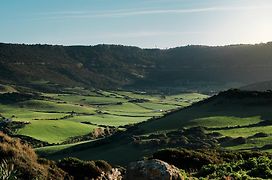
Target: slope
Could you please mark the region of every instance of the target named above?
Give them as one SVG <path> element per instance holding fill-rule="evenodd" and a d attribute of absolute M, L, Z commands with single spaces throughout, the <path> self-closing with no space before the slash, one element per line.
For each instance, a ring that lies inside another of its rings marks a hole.
<path fill-rule="evenodd" d="M 264 82 L 259 82 L 247 85 L 240 88 L 241 90 L 245 90 L 258 91 L 263 91 L 272 90 L 272 81 L 262 81 Z"/>
<path fill-rule="evenodd" d="M 142 49 L 135 47 L 116 45 L 76 46 L 29 45 L 19 44 L 2 44 L 0 46 L 0 79 L 3 84 L 21 84 L 45 90 L 50 89 L 57 90 L 59 86 L 79 86 L 101 88 L 105 89 L 118 88 L 142 89 L 170 91 L 171 90 L 186 91 L 195 90 L 208 92 L 233 87 L 240 87 L 246 84 L 264 81 L 271 80 L 272 76 L 271 72 L 272 64 L 271 58 L 272 54 L 272 43 L 252 45 L 237 45 L 217 47 L 199 46 L 190 46 L 174 48 L 165 50 L 155 49 Z"/>
<path fill-rule="evenodd" d="M 272 127 L 271 123 L 272 117 L 272 113 L 270 109 L 272 102 L 272 92 L 250 92 L 235 90 L 230 90 L 221 93 L 206 100 L 197 103 L 191 106 L 167 115 L 161 118 L 141 123 L 129 129 L 125 132 L 117 134 L 109 139 L 105 139 L 100 141 L 71 146 L 56 153 L 50 154 L 49 158 L 57 159 L 68 156 L 74 156 L 83 159 L 104 159 L 116 164 L 125 164 L 129 162 L 151 154 L 155 151 L 162 148 L 173 147 L 209 148 L 219 146 L 229 149 L 243 149 L 248 150 L 255 149 L 271 151 L 270 143 L 272 138 L 271 133 Z M 204 128 L 197 128 L 201 126 Z"/>

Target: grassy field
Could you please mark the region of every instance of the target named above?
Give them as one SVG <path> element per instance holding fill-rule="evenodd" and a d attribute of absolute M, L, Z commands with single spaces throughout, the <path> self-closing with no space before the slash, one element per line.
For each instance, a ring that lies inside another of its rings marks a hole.
<path fill-rule="evenodd" d="M 253 138 L 248 140 L 247 143 L 239 145 L 234 146 L 230 146 L 226 147 L 226 149 L 235 150 L 247 150 L 253 148 L 261 148 L 266 145 L 271 144 L 272 140 L 272 136 L 268 136 L 270 137 Z M 272 151 L 271 147 L 270 149 L 264 149 L 264 151 L 268 152 L 272 152 Z"/>
<path fill-rule="evenodd" d="M 147 120 L 147 117 L 135 117 L 123 116 L 104 114 L 98 114 L 91 116 L 92 115 L 86 116 L 75 116 L 71 118 L 67 119 L 67 120 L 75 122 L 89 122 L 93 124 L 99 125 L 114 126 L 118 127 L 119 126 L 123 126 L 129 124 L 133 124 L 141 122 Z"/>
<path fill-rule="evenodd" d="M 98 126 L 89 125 L 75 122 L 71 121 L 61 120 L 31 120 L 29 125 L 21 129 L 19 129 L 17 133 L 23 135 L 29 136 L 39 140 L 51 143 L 60 143 L 68 139 L 69 138 L 76 136 L 84 135 L 89 133 L 93 131 Z"/>
<path fill-rule="evenodd" d="M 208 128 L 208 132 L 219 132 L 223 137 L 238 138 L 238 137 L 245 138 L 245 143 L 239 144 L 233 144 L 225 145 L 225 148 L 239 150 L 259 148 L 265 151 L 271 151 L 271 148 L 260 148 L 264 146 L 272 144 L 272 126 L 270 122 L 272 121 L 272 112 L 270 106 L 271 99 L 267 98 L 259 98 L 254 96 L 249 98 L 234 98 L 226 97 L 228 98 L 219 97 L 209 101 L 202 103 L 196 105 L 168 115 L 157 120 L 145 123 L 140 126 L 140 129 L 146 134 L 164 132 L 178 129 L 182 127 L 187 127 L 187 128 L 200 126 Z M 264 133 L 267 137 L 254 137 L 254 135 L 260 133 Z"/>
<path fill-rule="evenodd" d="M 101 146 L 92 146 L 92 142 L 88 142 L 77 144 L 71 144 L 63 146 L 42 147 L 37 149 L 37 154 L 44 155 L 48 158 L 53 159 L 59 159 L 70 156 L 79 158 L 85 160 L 89 160 L 91 159 L 96 160 L 103 159 L 108 161 L 114 164 L 123 165 L 132 160 L 135 160 L 148 154 L 150 155 L 155 150 L 146 149 L 138 146 L 138 147 L 130 143 L 122 143 L 122 140 L 118 141 L 112 142 L 110 144 L 106 144 Z"/>
<path fill-rule="evenodd" d="M 124 129 L 125 126 L 147 121 L 138 125 L 137 131 L 143 136 L 164 133 L 183 128 L 188 128 L 200 126 L 205 127 L 208 133 L 216 132 L 221 134 L 222 137 L 234 138 L 244 138 L 246 142 L 239 144 L 222 144 L 223 148 L 234 150 L 250 150 L 258 148 L 263 151 L 272 151 L 271 148 L 264 146 L 272 143 L 272 125 L 263 123 L 272 121 L 272 112 L 270 109 L 270 100 L 263 98 L 240 98 L 220 97 L 212 98 L 200 103 L 195 103 L 208 97 L 202 94 L 192 93 L 178 94 L 169 96 L 121 91 L 105 91 L 89 90 L 78 88 L 76 89 L 69 89 L 62 93 L 58 94 L 50 93 L 43 93 L 43 98 L 37 98 L 9 104 L 0 104 L 0 111 L 1 115 L 14 121 L 22 121 L 30 123 L 16 131 L 17 134 L 31 137 L 51 144 L 58 143 L 63 143 L 71 138 L 88 134 L 99 128 L 103 128 L 107 126 Z M 54 159 L 70 156 L 74 156 L 83 159 L 105 159 L 113 163 L 124 163 L 155 151 L 156 149 L 145 148 L 144 146 L 135 146 L 130 141 L 122 142 L 121 139 L 116 142 L 111 142 L 105 145 L 92 147 L 92 141 L 44 147 L 36 149 L 39 154 L 46 155 Z M 259 133 L 264 133 L 268 137 L 259 137 L 253 136 Z M 171 112 L 176 109 L 182 109 L 176 112 Z M 193 106 L 184 108 L 192 104 Z"/>
<path fill-rule="evenodd" d="M 241 104 L 236 100 L 232 102 L 229 100 L 224 101 L 219 99 L 203 104 L 198 104 L 191 108 L 187 108 L 175 113 L 170 114 L 153 122 L 147 123 L 140 127 L 144 131 L 147 133 L 158 132 L 156 131 L 175 130 L 182 127 L 202 126 L 210 128 L 219 127 L 239 126 L 243 126 L 257 123 L 261 121 L 268 121 L 272 120 L 272 112 L 269 106 L 265 105 L 258 105 L 258 103 L 255 105 L 245 103 L 246 100 L 241 101 Z"/>
<path fill-rule="evenodd" d="M 14 103 L 4 104 L 0 104 L 0 114 L 4 117 L 12 120 L 13 121 L 21 121 L 29 123 L 21 128 L 16 130 L 16 134 L 28 136 L 36 139 L 50 143 L 61 143 L 72 137 L 85 135 L 90 133 L 95 129 L 101 126 L 111 126 L 118 127 L 145 121 L 153 117 L 158 117 L 170 110 L 184 107 L 189 105 L 194 101 L 206 98 L 207 96 L 195 93 L 189 94 L 181 94 L 173 96 L 166 96 L 147 94 L 141 94 L 123 91 L 113 91 L 91 90 L 78 87 L 74 88 L 68 88 L 63 90 L 63 93 L 42 93 L 42 98 L 34 98 Z M 1 91 L 12 92 L 17 91 L 10 86 L 3 86 Z M 144 99 L 144 102 L 138 102 L 137 99 Z M 86 122 L 90 123 L 92 124 L 86 124 Z"/>
<path fill-rule="evenodd" d="M 266 133 L 271 134 L 272 130 L 272 126 L 262 126 L 260 127 L 253 127 L 239 128 L 224 130 L 220 130 L 216 131 L 218 132 L 224 135 L 224 136 L 237 137 L 248 137 L 252 136 L 257 133 Z"/>
<path fill-rule="evenodd" d="M 186 126 L 188 127 L 195 126 L 201 126 L 211 128 L 220 128 L 238 126 L 245 126 L 254 124 L 258 123 L 262 121 L 260 116 L 249 117 L 245 118 L 229 116 L 211 116 L 213 117 L 208 117 L 195 119 L 191 120 Z"/>
<path fill-rule="evenodd" d="M 166 115 L 160 118 L 142 123 L 137 126 L 137 131 L 142 136 L 148 137 L 151 134 L 165 134 L 168 132 L 182 128 L 188 128 L 201 126 L 206 128 L 206 133 L 210 133 L 215 132 L 220 133 L 222 138 L 227 138 L 235 140 L 236 138 L 244 140 L 243 142 L 230 141 L 231 143 L 217 144 L 227 149 L 236 150 L 253 150 L 257 148 L 262 151 L 272 152 L 271 146 L 272 142 L 272 125 L 268 123 L 272 121 L 272 112 L 270 108 L 271 99 L 263 98 L 259 98 L 255 96 L 248 98 L 227 97 L 221 96 L 209 99 L 208 100 Z M 75 145 L 65 148 L 54 154 L 50 154 L 49 158 L 56 159 L 70 156 L 74 156 L 83 159 L 104 159 L 116 164 L 126 164 L 126 162 L 134 161 L 143 156 L 146 156 L 157 150 L 160 146 L 148 146 L 134 145 L 130 139 L 123 143 L 121 139 L 98 146 L 92 146 L 92 142 L 84 144 Z M 183 96 L 176 95 L 164 98 L 165 100 L 169 100 L 172 105 L 187 97 L 190 99 L 190 95 Z M 268 137 L 258 137 L 254 135 L 264 133 Z M 159 104 L 161 100 L 154 99 L 151 103 Z M 150 105 L 147 109 L 151 110 L 155 109 L 158 107 Z M 149 102 L 139 104 L 142 108 Z M 131 95 L 131 93 L 126 93 L 122 92 L 122 94 Z M 142 98 L 144 96 L 142 95 L 137 96 Z M 171 104 L 165 101 L 162 103 Z M 110 109 L 116 111 L 116 108 Z"/>
<path fill-rule="evenodd" d="M 72 147 L 78 145 L 88 143 L 96 140 L 90 140 L 88 141 L 84 141 L 76 143 L 68 144 L 60 145 L 56 145 L 41 147 L 35 149 L 35 151 L 41 155 L 45 154 L 45 155 L 49 156 L 48 155 L 56 153 Z"/>

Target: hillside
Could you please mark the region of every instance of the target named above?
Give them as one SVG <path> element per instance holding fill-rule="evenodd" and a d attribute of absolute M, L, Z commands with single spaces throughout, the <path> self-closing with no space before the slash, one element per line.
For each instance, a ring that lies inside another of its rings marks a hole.
<path fill-rule="evenodd" d="M 149 53 L 146 55 L 145 51 L 138 48 L 131 47 L 115 46 L 100 45 L 92 47 L 90 46 L 73 46 L 69 47 L 44 45 L 24 45 L 0 44 L 0 65 L 1 73 L 0 78 L 2 82 L 21 84 L 26 84 L 30 86 L 50 88 L 50 86 L 57 84 L 57 85 L 66 86 L 103 87 L 105 88 L 120 87 L 137 78 L 137 74 L 141 75 L 145 72 L 142 66 L 148 66 L 151 60 Z"/>
<path fill-rule="evenodd" d="M 272 90 L 272 81 L 266 81 L 262 82 L 259 82 L 247 85 L 240 88 L 240 89 L 244 90 L 257 91 L 263 91 Z"/>
<path fill-rule="evenodd" d="M 247 125 L 253 123 L 257 123 L 260 121 L 270 121 L 272 117 L 272 113 L 270 110 L 270 105 L 272 105 L 272 93 L 270 92 L 245 91 L 233 90 L 222 92 L 210 98 L 195 104 L 194 105 L 176 112 L 170 114 L 164 117 L 152 122 L 148 122 L 141 125 L 138 127 L 146 133 L 150 133 L 158 131 L 172 130 L 181 127 L 195 125 L 193 126 L 216 127 L 222 127 L 236 125 Z"/>
<path fill-rule="evenodd" d="M 88 161 L 84 161 L 71 157 L 56 161 L 49 160 L 38 157 L 32 148 L 25 144 L 0 132 L 0 161 L 0 175 L 2 179 L 57 179 L 61 180 L 84 179 L 106 179 L 110 180 L 123 179 L 141 179 L 138 177 L 149 177 L 154 178 L 154 172 L 159 172 L 155 174 L 157 178 L 164 177 L 166 173 L 174 171 L 174 175 L 164 179 L 217 179 L 221 179 L 227 176 L 232 179 L 254 179 L 258 178 L 271 179 L 272 176 L 271 171 L 271 154 L 258 152 L 240 152 L 216 150 L 208 151 L 206 149 L 198 150 L 176 149 L 167 149 L 156 152 L 147 160 L 136 162 L 142 165 L 136 167 L 134 161 L 129 167 L 124 167 L 112 165 L 102 160 Z M 143 173 L 147 166 L 152 169 L 151 173 Z M 149 178 L 140 178 L 143 179 L 151 179 Z M 159 166 L 163 164 L 166 166 Z"/>
<path fill-rule="evenodd" d="M 125 132 L 117 134 L 107 139 L 95 142 L 85 143 L 78 145 L 72 145 L 61 148 L 56 151 L 53 146 L 48 149 L 39 149 L 39 153 L 46 153 L 49 158 L 57 159 L 68 156 L 74 156 L 83 159 L 104 159 L 116 164 L 125 164 L 141 157 L 150 155 L 157 150 L 169 147 L 180 147 L 197 149 L 200 148 L 215 148 L 222 147 L 226 149 L 245 150 L 254 150 L 271 151 L 271 133 L 272 128 L 271 124 L 272 113 L 270 109 L 272 102 L 272 92 L 251 92 L 235 90 L 229 90 L 205 100 L 197 103 L 191 106 L 169 114 L 161 118 L 141 123 L 129 129 Z"/>
<path fill-rule="evenodd" d="M 34 92 L 28 90 L 24 91 L 13 86 L 3 86 L 0 96 L 0 130 L 11 136 L 19 137 L 27 141 L 34 147 L 56 144 L 66 144 L 94 139 L 110 135 L 119 129 L 123 130 L 132 125 L 152 118 L 161 116 L 170 111 L 188 106 L 207 97 L 206 95 L 195 93 L 183 93 L 172 95 L 151 94 L 123 91 L 113 91 L 93 90 L 81 88 L 67 88 L 61 89 L 62 93 L 44 93 L 36 91 Z"/>
<path fill-rule="evenodd" d="M 26 45 L 20 44 L 2 44 L 0 46 L 0 81 L 4 84 L 19 84 L 44 90 L 55 90 L 61 86 L 81 86 L 91 88 L 98 88 L 109 89 L 113 88 L 162 90 L 167 91 L 173 90 L 184 91 L 205 91 L 207 92 L 242 86 L 248 84 L 263 81 L 272 80 L 272 75 L 271 71 L 272 65 L 272 43 L 253 45 L 238 45 L 218 47 L 198 46 L 190 46 L 174 48 L 165 50 L 153 49 L 142 49 L 134 47 L 115 45 L 79 46 Z"/>

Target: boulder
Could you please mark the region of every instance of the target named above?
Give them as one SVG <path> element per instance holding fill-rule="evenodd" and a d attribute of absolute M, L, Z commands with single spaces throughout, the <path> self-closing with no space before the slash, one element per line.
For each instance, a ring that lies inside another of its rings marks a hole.
<path fill-rule="evenodd" d="M 115 168 L 111 168 L 113 169 L 109 172 L 102 172 L 101 176 L 100 174 L 100 177 L 97 178 L 97 180 L 122 180 L 123 178 L 121 172 L 120 173 L 119 169 Z"/>
<path fill-rule="evenodd" d="M 181 180 L 183 179 L 178 168 L 163 161 L 155 159 L 151 159 L 153 160 L 144 160 L 130 163 L 127 168 L 127 172 L 125 178 L 127 180 L 136 180 L 134 179 L 141 180 Z"/>

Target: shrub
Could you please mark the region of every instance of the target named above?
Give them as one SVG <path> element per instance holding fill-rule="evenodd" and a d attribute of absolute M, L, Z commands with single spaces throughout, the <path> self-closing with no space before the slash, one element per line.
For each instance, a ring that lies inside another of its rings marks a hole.
<path fill-rule="evenodd" d="M 51 166 L 49 163 L 40 163 L 37 156 L 32 148 L 26 144 L 21 144 L 18 139 L 13 139 L 6 135 L 0 132 L 0 160 L 2 163 L 1 165 L 5 171 L 2 171 L 1 176 L 2 180 L 6 175 L 14 177 L 16 176 L 17 179 L 26 179 L 24 180 L 33 179 L 45 179 L 49 178 L 54 179 L 64 179 L 64 177 L 68 177 L 67 174 L 56 166 L 53 166 L 54 162 L 51 162 Z"/>
<path fill-rule="evenodd" d="M 262 157 L 266 157 L 271 160 L 271 154 L 262 152 L 248 151 L 230 151 L 211 149 L 204 149 L 192 150 L 180 148 L 174 148 L 172 149 L 166 149 L 160 150 L 152 155 L 150 158 L 153 159 L 159 159 L 168 163 L 174 165 L 179 168 L 190 172 L 193 170 L 200 171 L 198 170 L 202 169 L 202 173 L 211 174 L 215 169 L 214 165 L 225 163 L 232 163 L 242 161 L 248 161 L 244 164 L 240 164 L 240 166 L 235 166 L 236 169 L 230 170 L 234 166 L 231 166 L 223 171 L 233 172 L 231 171 L 237 172 L 241 169 L 251 169 L 255 167 L 258 163 L 256 159 Z M 211 166 L 208 164 L 212 164 Z"/>
<path fill-rule="evenodd" d="M 14 180 L 18 179 L 19 173 L 19 172 L 14 169 L 14 164 L 10 162 L 7 160 L 3 159 L 1 163 L 0 164 L 0 179 L 3 180 Z"/>
<path fill-rule="evenodd" d="M 83 161 L 76 158 L 73 158 L 69 157 L 71 158 L 66 158 L 62 160 L 58 161 L 57 166 L 67 172 L 75 178 L 73 179 L 80 179 L 78 180 L 85 179 L 94 179 L 98 177 L 103 173 L 101 172 L 107 172 L 111 170 L 112 169 L 110 165 L 107 162 L 103 161 Z"/>
<path fill-rule="evenodd" d="M 200 169 L 203 165 L 207 165 L 213 163 L 218 163 L 222 162 L 216 157 L 211 154 L 211 155 L 196 151 L 192 150 L 182 149 L 164 149 L 166 150 L 161 150 L 153 154 L 152 158 L 155 159 L 159 159 L 166 162 L 170 164 L 172 164 L 181 169 L 190 170 L 196 170 Z"/>
<path fill-rule="evenodd" d="M 228 176 L 234 179 L 238 179 L 244 180 L 242 179 L 260 178 L 271 179 L 272 177 L 272 162 L 271 158 L 263 156 L 257 158 L 256 157 L 248 159 L 249 160 L 242 160 L 235 162 L 226 163 L 218 164 L 212 164 L 203 166 L 199 172 L 197 174 L 198 177 L 206 178 L 211 179 L 224 178 L 222 177 Z"/>
<path fill-rule="evenodd" d="M 102 160 L 92 161 L 84 161 L 74 158 L 68 158 L 58 161 L 57 163 L 53 161 L 41 158 L 39 159 L 34 151 L 31 147 L 26 144 L 22 144 L 18 139 L 14 139 L 0 132 L 0 179 L 13 179 L 11 180 L 20 179 L 28 180 L 37 179 L 52 179 L 56 180 L 85 179 L 94 179 L 100 177 L 102 174 L 102 172 L 107 173 L 111 171 L 112 169 L 111 165 L 106 162 Z"/>
<path fill-rule="evenodd" d="M 96 160 L 95 162 L 94 160 L 95 166 L 96 166 L 101 170 L 105 172 L 111 171 L 112 167 L 110 164 L 103 160 Z"/>
<path fill-rule="evenodd" d="M 15 165 L 14 169 L 16 169 L 20 172 L 22 172 L 21 175 L 24 179 L 32 178 L 39 176 L 47 176 L 47 174 L 45 168 L 41 166 L 41 165 L 37 163 L 37 157 L 33 149 L 27 145 L 25 144 L 21 144 L 19 140 L 11 138 L 2 133 L 0 133 L 0 159 L 7 159 Z"/>

